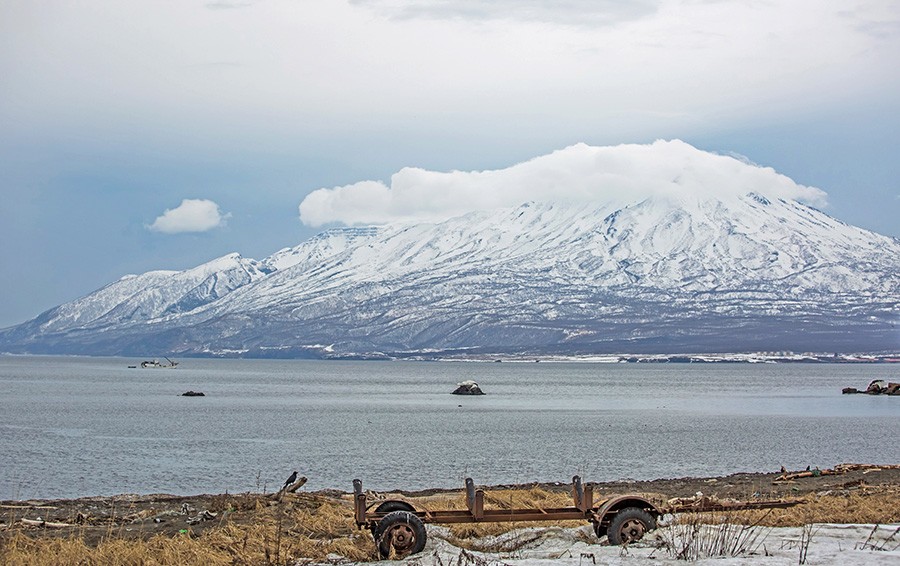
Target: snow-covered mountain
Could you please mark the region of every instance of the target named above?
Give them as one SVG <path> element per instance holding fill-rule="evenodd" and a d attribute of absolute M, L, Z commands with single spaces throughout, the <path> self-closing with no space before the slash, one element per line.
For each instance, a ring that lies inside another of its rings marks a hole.
<path fill-rule="evenodd" d="M 379 352 L 656 353 L 765 350 L 824 351 L 900 350 L 900 241 L 850 226 L 798 201 L 760 192 L 671 191 L 601 202 L 536 202 L 467 214 L 432 222 L 396 222 L 374 227 L 332 229 L 257 262 L 232 254 L 183 272 L 151 272 L 122 279 L 80 299 L 49 310 L 33 320 L 0 332 L 0 352 L 148 355 L 231 355 L 297 357 Z"/>

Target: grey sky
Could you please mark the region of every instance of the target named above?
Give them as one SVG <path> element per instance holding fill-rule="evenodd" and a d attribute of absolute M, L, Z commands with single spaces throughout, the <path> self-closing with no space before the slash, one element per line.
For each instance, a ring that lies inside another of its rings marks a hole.
<path fill-rule="evenodd" d="M 391 174 L 409 165 L 437 171 L 500 169 L 579 142 L 600 146 L 678 138 L 706 151 L 735 152 L 828 194 L 828 213 L 846 222 L 900 237 L 900 133 L 900 70 L 900 2 L 861 2 L 701 0 L 613 2 L 324 0 L 71 2 L 7 0 L 0 5 L 0 289 L 0 326 L 15 324 L 128 273 L 157 269 L 183 269 L 233 251 L 259 258 L 309 237 L 318 230 L 300 224 L 296 207 L 311 191 L 369 180 L 388 182 Z M 147 230 L 157 219 L 187 201 L 211 201 L 228 220 L 204 231 Z"/>

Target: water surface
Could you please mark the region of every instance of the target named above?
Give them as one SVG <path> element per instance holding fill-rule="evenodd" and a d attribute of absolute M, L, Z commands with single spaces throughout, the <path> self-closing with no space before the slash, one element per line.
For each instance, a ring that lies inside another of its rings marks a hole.
<path fill-rule="evenodd" d="M 124 493 L 213 493 L 276 489 L 294 468 L 309 478 L 308 489 L 331 488 L 349 490 L 356 476 L 370 489 L 460 487 L 468 474 L 481 484 L 568 480 L 576 473 L 591 481 L 727 474 L 742 471 L 772 471 L 780 468 L 830 467 L 841 462 L 900 463 L 900 397 L 839 394 L 844 386 L 863 388 L 873 379 L 900 380 L 897 365 L 789 364 L 664 364 L 353 362 L 183 359 L 177 369 L 128 369 L 135 359 L 0 356 L 0 498 L 49 498 Z M 457 381 L 476 379 L 488 394 L 477 398 L 450 395 Z M 204 391 L 206 397 L 180 397 L 187 390 Z"/>

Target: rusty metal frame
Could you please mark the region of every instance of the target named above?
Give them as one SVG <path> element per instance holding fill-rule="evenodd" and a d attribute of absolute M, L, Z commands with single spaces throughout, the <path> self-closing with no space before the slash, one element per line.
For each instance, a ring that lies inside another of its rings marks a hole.
<path fill-rule="evenodd" d="M 483 522 L 521 522 L 583 520 L 602 525 L 608 523 L 611 516 L 624 507 L 640 507 L 655 516 L 663 515 L 663 510 L 641 496 L 633 495 L 618 496 L 601 501 L 597 506 L 593 505 L 593 489 L 591 485 L 585 486 L 579 476 L 574 476 L 572 485 L 573 507 L 534 509 L 521 508 L 517 509 L 484 509 L 484 490 L 475 488 L 472 478 L 466 478 L 465 482 L 467 510 L 417 510 L 411 513 L 426 523 L 440 523 L 445 524 Z M 372 528 L 388 514 L 367 511 L 367 497 L 362 488 L 362 481 L 357 479 L 353 481 L 354 487 L 354 515 L 357 526 Z"/>
<path fill-rule="evenodd" d="M 484 490 L 475 488 L 472 478 L 466 478 L 465 485 L 467 510 L 417 510 L 409 512 L 426 523 L 451 524 L 456 523 L 501 522 L 522 522 L 586 520 L 601 529 L 606 528 L 616 513 L 626 508 L 635 507 L 645 510 L 656 518 L 666 514 L 686 512 L 708 512 L 791 507 L 803 503 L 803 500 L 774 500 L 743 502 L 682 504 L 659 507 L 642 496 L 633 494 L 613 496 L 593 503 L 593 486 L 583 484 L 580 476 L 574 476 L 572 483 L 573 507 L 534 509 L 484 509 Z M 354 516 L 357 526 L 373 529 L 388 513 L 384 512 L 369 512 L 367 508 L 367 497 L 362 488 L 362 481 L 356 478 L 353 482 L 354 488 Z"/>

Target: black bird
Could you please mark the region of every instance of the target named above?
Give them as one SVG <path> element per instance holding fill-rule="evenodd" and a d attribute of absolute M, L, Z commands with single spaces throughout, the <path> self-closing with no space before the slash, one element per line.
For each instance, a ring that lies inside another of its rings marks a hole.
<path fill-rule="evenodd" d="M 293 472 L 288 478 L 284 484 L 283 488 L 285 488 L 290 485 L 294 482 L 296 481 L 298 472 L 297 471 L 293 471 Z"/>
<path fill-rule="evenodd" d="M 810 471 L 810 467 L 809 464 L 806 468 L 806 471 Z"/>
<path fill-rule="evenodd" d="M 782 465 L 780 470 L 782 474 L 783 473 L 786 473 L 786 468 Z"/>

